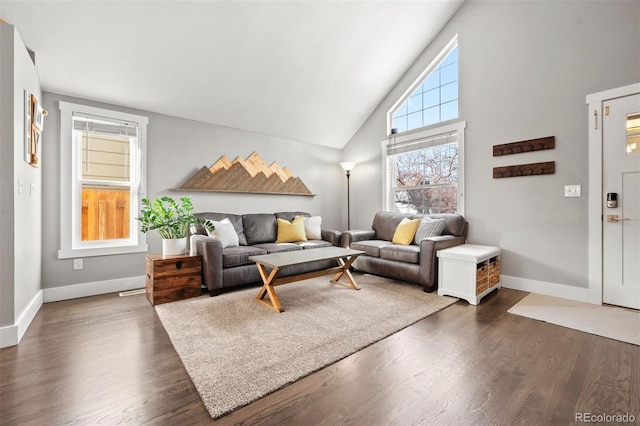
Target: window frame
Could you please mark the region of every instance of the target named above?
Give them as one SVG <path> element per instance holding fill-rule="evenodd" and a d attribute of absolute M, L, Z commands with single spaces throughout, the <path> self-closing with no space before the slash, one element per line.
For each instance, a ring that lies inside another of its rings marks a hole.
<path fill-rule="evenodd" d="M 60 145 L 61 153 L 60 160 L 61 170 L 60 181 L 61 185 L 60 194 L 61 199 L 60 210 L 60 248 L 58 252 L 58 259 L 111 255 L 144 252 L 148 251 L 148 246 L 146 242 L 146 235 L 135 226 L 135 217 L 140 210 L 142 198 L 146 197 L 146 141 L 148 117 L 68 102 L 59 101 L 60 117 Z M 131 193 L 130 216 L 131 230 L 130 237 L 126 239 L 99 241 L 81 241 L 81 223 L 80 210 L 76 207 L 81 200 L 82 180 L 78 175 L 78 154 L 73 133 L 73 113 L 104 118 L 108 120 L 133 123 L 138 123 L 138 133 L 136 153 L 132 153 Z"/>
<path fill-rule="evenodd" d="M 456 34 L 427 67 L 414 82 L 392 106 L 387 113 L 387 134 L 390 134 L 393 127 L 393 116 L 396 111 L 403 103 L 409 99 L 411 95 L 455 48 L 458 47 L 458 35 Z M 433 126 L 441 126 L 441 125 L 459 120 L 460 116 L 459 103 L 459 75 L 458 78 L 458 117 L 450 120 L 442 121 L 430 125 L 407 130 L 408 131 L 399 132 L 398 135 L 418 131 Z M 458 61 L 458 70 L 459 68 L 459 59 Z"/>
<path fill-rule="evenodd" d="M 466 121 L 458 121 L 458 122 L 424 128 L 420 131 L 414 131 L 408 134 L 398 136 L 381 141 L 382 159 L 382 169 L 384 172 L 382 176 L 382 209 L 385 211 L 397 211 L 394 200 L 395 198 L 395 186 L 392 184 L 393 174 L 389 167 L 389 156 L 394 154 L 388 154 L 387 150 L 390 144 L 397 144 L 408 145 L 415 144 L 416 148 L 410 151 L 416 151 L 433 147 L 447 144 L 447 142 L 429 144 L 429 146 L 423 146 L 423 141 L 426 145 L 431 141 L 442 137 L 452 133 L 456 133 L 458 140 L 458 171 L 457 194 L 457 213 L 464 216 L 465 214 L 465 176 L 464 169 L 465 163 L 464 159 L 465 147 L 465 135 Z"/>

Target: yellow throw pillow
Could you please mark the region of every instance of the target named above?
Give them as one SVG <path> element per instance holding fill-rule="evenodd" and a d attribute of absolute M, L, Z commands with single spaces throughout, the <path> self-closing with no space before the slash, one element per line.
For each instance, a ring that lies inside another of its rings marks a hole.
<path fill-rule="evenodd" d="M 408 245 L 412 243 L 415 234 L 422 219 L 417 219 L 411 220 L 404 217 L 396 229 L 392 241 L 395 244 Z"/>
<path fill-rule="evenodd" d="M 277 220 L 277 238 L 276 243 L 287 243 L 303 241 L 307 241 L 303 216 L 296 216 L 292 222 L 287 221 L 279 218 Z"/>

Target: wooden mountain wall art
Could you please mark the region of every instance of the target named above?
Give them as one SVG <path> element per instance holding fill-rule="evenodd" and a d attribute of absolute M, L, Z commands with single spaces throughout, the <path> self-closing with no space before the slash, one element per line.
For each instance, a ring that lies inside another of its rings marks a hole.
<path fill-rule="evenodd" d="M 297 195 L 314 196 L 301 179 L 292 175 L 288 168 L 282 167 L 275 161 L 269 167 L 257 152 L 253 152 L 250 156 L 245 159 L 238 157 L 231 161 L 224 155 L 210 167 L 204 166 L 193 175 L 178 189 L 182 190 L 199 191 L 273 194 L 286 195 Z"/>

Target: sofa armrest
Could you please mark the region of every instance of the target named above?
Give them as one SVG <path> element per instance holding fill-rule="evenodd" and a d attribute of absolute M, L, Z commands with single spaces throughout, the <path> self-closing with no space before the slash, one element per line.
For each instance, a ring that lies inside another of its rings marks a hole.
<path fill-rule="evenodd" d="M 342 233 L 342 247 L 347 248 L 354 242 L 375 239 L 376 235 L 375 230 L 349 230 Z"/>
<path fill-rule="evenodd" d="M 207 236 L 199 235 L 191 239 L 195 244 L 197 254 L 201 255 L 202 259 L 202 277 L 203 283 L 209 290 L 211 295 L 215 295 L 218 290 L 222 288 L 223 278 L 223 249 L 221 241 Z"/>
<path fill-rule="evenodd" d="M 334 246 L 340 247 L 341 243 L 342 236 L 342 232 L 337 230 L 323 229 L 321 229 L 321 233 L 322 239 L 329 242 Z"/>
<path fill-rule="evenodd" d="M 437 251 L 443 249 L 463 244 L 465 243 L 465 236 L 460 236 L 445 235 L 441 236 L 433 237 L 423 239 L 420 243 L 420 283 L 423 287 L 424 291 L 429 292 L 433 291 L 437 286 Z"/>

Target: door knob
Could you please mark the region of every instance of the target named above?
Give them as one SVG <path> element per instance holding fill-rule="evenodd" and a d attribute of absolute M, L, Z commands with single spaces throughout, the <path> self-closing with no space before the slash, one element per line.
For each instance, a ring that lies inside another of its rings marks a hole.
<path fill-rule="evenodd" d="M 607 215 L 607 222 L 614 223 L 618 223 L 616 222 L 630 220 L 630 218 L 622 218 L 617 215 Z"/>

